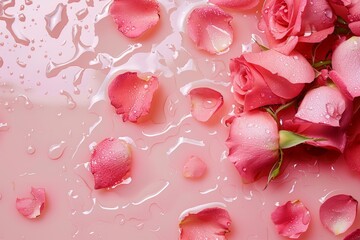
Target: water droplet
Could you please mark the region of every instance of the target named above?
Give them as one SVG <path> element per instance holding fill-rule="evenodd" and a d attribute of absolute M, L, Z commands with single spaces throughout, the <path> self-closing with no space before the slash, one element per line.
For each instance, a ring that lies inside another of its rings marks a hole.
<path fill-rule="evenodd" d="M 67 100 L 67 105 L 69 109 L 73 109 L 76 108 L 77 104 L 76 103 L 73 99 L 69 93 L 63 90 L 61 90 L 60 93 L 61 95 L 66 96 Z"/>
<path fill-rule="evenodd" d="M 25 22 L 26 18 L 26 16 L 22 13 L 20 14 L 19 14 L 18 18 L 21 22 Z"/>
<path fill-rule="evenodd" d="M 50 36 L 54 38 L 58 38 L 61 33 L 63 29 L 66 25 L 68 22 L 67 12 L 66 5 L 65 5 L 61 3 L 57 5 L 56 9 L 52 12 L 45 16 L 46 25 L 46 29 Z"/>
<path fill-rule="evenodd" d="M 17 63 L 20 67 L 24 68 L 28 65 L 27 64 L 23 62 L 18 58 L 17 59 L 16 63 L 17 61 Z"/>
<path fill-rule="evenodd" d="M 246 166 L 245 168 L 244 166 L 242 169 L 243 172 L 246 172 L 247 170 Z"/>
<path fill-rule="evenodd" d="M 76 16 L 79 21 L 84 19 L 88 14 L 88 10 L 89 9 L 85 8 L 81 10 L 76 13 Z"/>
<path fill-rule="evenodd" d="M 31 155 L 35 153 L 36 151 L 35 147 L 34 147 L 30 145 L 29 147 L 28 145 L 27 152 L 27 153 Z"/>
<path fill-rule="evenodd" d="M 298 60 L 300 58 L 297 56 L 293 56 L 294 61 L 295 60 Z"/>
<path fill-rule="evenodd" d="M 333 13 L 331 9 L 326 9 L 324 12 L 326 17 L 331 19 L 333 17 Z"/>
<path fill-rule="evenodd" d="M 4 123 L 0 122 L 0 132 L 6 131 L 10 128 L 9 127 L 7 123 Z"/>
<path fill-rule="evenodd" d="M 2 58 L 0 56 L 0 69 L 3 65 L 3 63 L 4 63 Z"/>
<path fill-rule="evenodd" d="M 66 141 L 62 141 L 58 144 L 51 145 L 48 151 L 48 157 L 53 160 L 54 160 L 60 159 L 64 152 L 66 147 L 65 142 Z"/>
<path fill-rule="evenodd" d="M 29 5 L 33 4 L 32 0 L 25 0 L 25 4 L 28 5 Z"/>

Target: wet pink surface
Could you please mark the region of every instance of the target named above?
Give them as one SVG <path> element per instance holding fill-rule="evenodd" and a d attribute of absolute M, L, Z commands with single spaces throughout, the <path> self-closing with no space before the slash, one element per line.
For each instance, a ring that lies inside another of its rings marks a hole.
<path fill-rule="evenodd" d="M 314 156 L 306 161 L 295 161 L 288 165 L 287 170 L 264 191 L 265 178 L 253 184 L 244 185 L 234 166 L 226 159 L 227 151 L 225 144 L 229 129 L 224 125 L 228 114 L 233 110 L 228 67 L 229 59 L 236 57 L 251 47 L 251 34 L 262 35 L 257 29 L 257 17 L 255 11 L 243 13 L 227 10 L 233 17 L 234 41 L 228 52 L 215 56 L 199 51 L 186 34 L 186 15 L 195 7 L 207 2 L 186 0 L 160 1 L 161 22 L 149 34 L 137 39 L 129 40 L 120 33 L 108 13 L 110 0 L 51 1 L 31 0 L 21 1 L 7 0 L 0 3 L 4 11 L 0 19 L 0 184 L 0 239 L 8 240 L 19 239 L 79 239 L 83 240 L 98 239 L 177 239 L 179 235 L 179 219 L 191 209 L 201 210 L 207 207 L 221 207 L 227 210 L 232 220 L 230 240 L 249 240 L 280 239 L 270 218 L 271 213 L 276 207 L 290 200 L 300 199 L 313 215 L 309 230 L 299 239 L 341 239 L 360 226 L 360 218 L 356 219 L 354 225 L 344 234 L 335 237 L 321 225 L 318 214 L 321 203 L 331 196 L 338 194 L 348 194 L 360 200 L 358 188 L 360 177 L 351 174 L 343 160 L 323 162 Z M 160 86 L 154 97 L 149 116 L 137 124 L 122 122 L 121 117 L 115 113 L 107 97 L 107 87 L 114 76 L 127 71 L 137 71 L 158 76 Z M 111 190 L 93 190 L 93 178 L 89 168 L 91 149 L 106 137 L 120 138 L 132 145 L 133 161 L 131 180 Z M 188 93 L 194 87 L 207 87 L 215 89 L 224 96 L 224 106 L 206 123 L 200 123 L 191 117 Z M 45 188 L 47 199 L 45 208 L 40 218 L 31 220 L 25 218 L 16 211 L 15 202 L 17 197 L 26 195 L 32 186 Z M 190 181 L 182 176 L 182 169 L 187 158 L 193 155 L 198 156 L 207 163 L 207 174 L 198 181 Z M 46 26 L 45 16 L 52 18 L 51 25 Z"/>

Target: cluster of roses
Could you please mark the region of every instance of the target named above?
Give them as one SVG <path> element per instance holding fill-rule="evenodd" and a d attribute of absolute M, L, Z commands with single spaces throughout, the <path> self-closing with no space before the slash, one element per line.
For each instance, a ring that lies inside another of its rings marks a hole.
<path fill-rule="evenodd" d="M 235 165 L 244 182 L 253 182 L 264 176 L 268 176 L 268 183 L 281 173 L 283 162 L 287 160 L 287 151 L 298 151 L 300 157 L 306 149 L 304 144 L 342 154 L 352 170 L 360 173 L 360 126 L 359 122 L 360 70 L 360 27 L 360 1 L 342 0 L 304 0 L 294 1 L 266 0 L 262 8 L 259 28 L 265 32 L 268 47 L 256 42 L 258 47 L 230 61 L 230 66 L 233 94 L 242 112 L 232 120 L 229 137 L 226 143 L 229 149 L 229 158 Z M 348 195 L 339 195 L 331 198 L 320 208 L 320 218 L 325 227 L 336 235 L 343 233 L 351 226 L 355 219 L 358 202 Z M 310 213 L 302 203 L 297 200 L 279 207 L 272 213 L 272 219 L 280 235 L 296 239 L 306 230 L 310 220 Z M 359 229 L 344 239 L 359 239 Z"/>
<path fill-rule="evenodd" d="M 268 176 L 268 183 L 280 174 L 289 151 L 306 151 L 304 145 L 344 154 L 345 158 L 353 170 L 360 172 L 360 137 L 360 124 L 356 121 L 360 116 L 358 96 L 360 96 L 360 38 L 356 37 L 360 32 L 360 1 L 342 0 L 298 0 L 294 1 L 274 0 L 265 0 L 262 7 L 259 28 L 265 33 L 268 47 L 254 40 L 257 44 L 251 50 L 230 61 L 230 69 L 233 94 L 241 112 L 230 120 L 231 124 L 229 137 L 226 143 L 229 149 L 229 158 L 235 165 L 244 182 L 253 182 L 264 176 Z M 228 50 L 233 41 L 232 16 L 222 9 L 246 10 L 254 8 L 262 1 L 216 0 L 209 0 L 210 4 L 198 7 L 192 10 L 187 19 L 187 34 L 197 47 L 215 55 Z M 153 93 L 158 87 L 157 78 L 152 76 L 144 81 L 136 76 L 136 73 L 125 73 L 117 77 L 109 87 L 109 97 L 118 114 L 123 114 L 123 120 L 136 122 L 138 118 L 148 113 Z M 154 1 L 140 1 L 138 5 L 130 1 L 115 0 L 110 11 L 121 32 L 128 37 L 138 37 L 158 22 L 160 13 L 158 3 Z M 331 197 L 321 206 L 320 217 L 324 226 L 336 235 L 345 232 L 354 222 L 357 209 L 357 201 L 348 195 L 339 195 Z M 272 219 L 280 235 L 296 239 L 307 230 L 310 220 L 310 213 L 300 201 L 296 200 L 279 207 L 272 213 Z M 229 231 L 230 217 L 224 209 L 209 208 L 195 214 L 189 214 L 181 223 L 181 239 L 188 239 L 206 231 L 208 225 L 216 228 L 217 234 L 223 236 Z M 214 90 L 206 89 L 195 89 L 189 93 L 193 102 L 192 116 L 200 121 L 207 121 L 222 104 L 222 96 Z M 130 166 L 127 160 L 124 168 L 105 168 L 93 153 L 92 166 L 96 188 L 109 187 L 118 182 L 128 173 Z M 209 99 L 217 103 L 211 110 L 201 109 L 202 103 Z M 114 169 L 123 170 L 117 179 L 103 178 L 114 174 Z M 357 239 L 360 231 L 356 231 L 345 239 Z M 128 92 L 132 92 L 133 98 L 128 98 Z M 338 216 L 332 215 L 335 208 Z"/>

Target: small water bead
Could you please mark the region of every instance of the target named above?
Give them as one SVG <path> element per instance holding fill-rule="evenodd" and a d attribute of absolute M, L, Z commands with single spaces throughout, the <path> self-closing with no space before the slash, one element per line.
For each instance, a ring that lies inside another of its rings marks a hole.
<path fill-rule="evenodd" d="M 8 130 L 9 128 L 9 127 L 8 123 L 0 122 L 0 132 L 3 132 Z"/>
<path fill-rule="evenodd" d="M 28 145 L 27 152 L 28 154 L 33 155 L 36 151 L 35 147 L 34 147 L 30 145 L 29 147 Z"/>
<path fill-rule="evenodd" d="M 57 160 L 57 159 L 61 158 L 64 152 L 66 147 L 65 142 L 66 141 L 61 141 L 60 143 L 56 144 L 50 146 L 48 152 L 48 157 L 53 160 Z"/>

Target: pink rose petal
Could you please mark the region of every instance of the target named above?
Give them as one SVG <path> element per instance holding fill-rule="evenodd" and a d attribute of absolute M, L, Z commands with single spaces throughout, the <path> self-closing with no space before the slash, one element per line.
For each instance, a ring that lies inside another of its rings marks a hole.
<path fill-rule="evenodd" d="M 91 156 L 90 164 L 91 170 L 92 175 L 93 173 L 95 184 L 95 189 L 109 188 L 115 186 L 120 183 L 127 178 L 131 169 L 132 160 L 130 146 L 125 142 L 121 140 L 112 138 L 106 138 L 95 147 Z"/>
<path fill-rule="evenodd" d="M 277 207 L 273 213 L 271 214 L 271 218 L 278 232 L 282 236 L 287 237 L 292 239 L 296 239 L 300 237 L 302 233 L 306 232 L 310 223 L 311 218 L 309 210 L 307 209 L 301 201 L 297 200 L 293 202 L 289 201 L 284 205 Z"/>
<path fill-rule="evenodd" d="M 158 23 L 160 17 L 159 13 L 160 11 L 158 2 L 155 0 L 114 0 L 110 7 L 110 13 L 118 27 L 118 30 L 123 33 L 126 37 L 135 38 L 140 36 L 149 29 Z"/>
<path fill-rule="evenodd" d="M 332 232 L 335 236 L 343 233 L 349 229 L 354 222 L 357 214 L 358 201 L 351 197 L 353 196 L 340 194 L 332 197 L 328 199 L 321 205 L 320 210 L 320 219 L 325 228 Z"/>
<path fill-rule="evenodd" d="M 193 240 L 197 239 L 218 240 L 226 240 L 226 233 L 230 232 L 229 228 L 231 224 L 231 220 L 229 215 L 227 211 L 221 208 L 214 207 L 205 209 L 197 213 L 191 213 L 184 218 L 179 225 L 180 227 L 180 240 Z"/>
<path fill-rule="evenodd" d="M 339 127 L 342 116 L 346 109 L 347 105 L 347 100 L 336 87 L 322 86 L 311 90 L 307 92 L 302 102 L 301 103 L 296 116 L 297 117 L 304 120 L 315 123 L 321 123 L 335 127 Z"/>
<path fill-rule="evenodd" d="M 45 202 L 45 189 L 43 188 L 33 188 L 32 186 L 31 193 L 33 196 L 33 198 L 17 198 L 16 201 L 16 207 L 19 213 L 28 218 L 31 219 L 38 218 L 36 217 L 40 216 L 42 210 L 43 210 Z"/>
<path fill-rule="evenodd" d="M 356 230 L 344 238 L 344 240 L 359 240 L 360 238 L 360 229 L 356 229 Z"/>
<path fill-rule="evenodd" d="M 218 92 L 212 89 L 208 88 L 196 88 L 191 90 L 189 94 L 190 96 L 192 105 L 191 110 L 192 116 L 197 120 L 201 122 L 205 122 L 209 120 L 214 113 L 222 106 L 223 102 L 223 96 Z"/>
<path fill-rule="evenodd" d="M 123 121 L 127 121 L 136 122 L 139 118 L 148 114 L 150 108 L 154 93 L 157 89 L 159 84 L 157 78 L 153 76 L 143 79 L 138 77 L 137 73 L 133 72 L 128 72 L 118 75 L 111 83 L 108 89 L 108 93 L 111 103 L 115 108 L 117 114 L 122 114 Z"/>
<path fill-rule="evenodd" d="M 183 169 L 183 176 L 186 178 L 200 178 L 206 173 L 207 167 L 207 166 L 204 161 L 202 161 L 199 157 L 193 156 L 191 156 L 187 161 L 184 166 Z"/>
<path fill-rule="evenodd" d="M 221 7 L 231 8 L 241 10 L 246 10 L 254 8 L 259 4 L 259 0 L 209 0 L 209 2 Z"/>
<path fill-rule="evenodd" d="M 343 89 L 344 94 L 348 93 L 354 98 L 360 96 L 360 83 L 359 79 L 360 73 L 360 37 L 353 37 L 340 44 L 335 50 L 332 57 L 332 66 L 334 71 L 330 71 L 330 76 L 337 86 L 339 86 L 341 91 Z"/>
<path fill-rule="evenodd" d="M 218 7 L 214 6 L 202 6 L 194 9 L 190 14 L 187 25 L 188 34 L 190 38 L 196 45 L 200 49 L 205 50 L 212 54 L 219 53 L 226 51 L 233 42 L 233 30 L 230 24 L 231 20 L 233 19 L 231 15 L 228 14 Z"/>
<path fill-rule="evenodd" d="M 229 136 L 226 142 L 226 144 L 229 149 L 228 159 L 235 164 L 236 167 L 244 182 L 253 182 L 264 175 L 268 175 L 272 167 L 277 161 L 279 157 L 279 137 L 277 124 L 271 115 L 265 112 L 255 110 L 243 114 L 239 117 L 235 118 L 231 124 Z"/>

